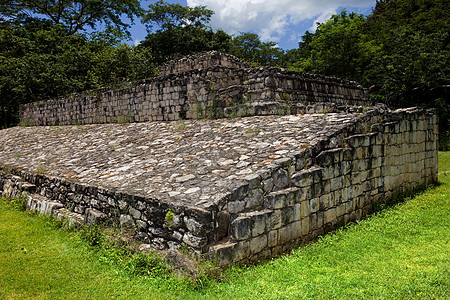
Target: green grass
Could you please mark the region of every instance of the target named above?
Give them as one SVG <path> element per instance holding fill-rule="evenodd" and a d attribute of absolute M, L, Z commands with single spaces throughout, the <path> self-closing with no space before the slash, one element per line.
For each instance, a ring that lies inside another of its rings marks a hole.
<path fill-rule="evenodd" d="M 111 251 L 95 250 L 80 238 L 80 234 L 60 229 L 47 219 L 19 211 L 4 202 L 0 202 L 0 298 L 29 298 L 48 299 L 69 298 L 178 299 L 302 299 L 448 299 L 450 294 L 450 173 L 441 173 L 439 185 L 365 220 L 349 226 L 323 238 L 317 243 L 295 250 L 290 254 L 261 265 L 249 267 L 235 267 L 227 270 L 222 280 L 200 278 L 195 281 L 154 273 L 144 276 L 131 272 L 121 260 L 122 256 L 114 257 Z M 441 152 L 439 156 L 440 162 L 440 172 L 450 171 L 450 152 Z"/>

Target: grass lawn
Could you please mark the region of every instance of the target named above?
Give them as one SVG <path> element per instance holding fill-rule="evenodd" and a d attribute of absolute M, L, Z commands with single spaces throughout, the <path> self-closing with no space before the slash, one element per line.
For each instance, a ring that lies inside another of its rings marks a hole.
<path fill-rule="evenodd" d="M 135 275 L 120 264 L 120 259 L 109 252 L 95 251 L 75 233 L 60 229 L 47 219 L 16 210 L 4 202 L 0 202 L 0 299 L 35 298 L 39 299 L 78 298 L 100 299 L 104 298 L 167 299 L 236 299 L 251 298 L 270 299 L 289 298 L 293 299 L 306 298 L 327 299 L 331 298 L 348 299 L 380 298 L 389 299 L 450 299 L 450 173 L 441 173 L 439 185 L 365 220 L 326 236 L 317 243 L 295 250 L 290 254 L 261 265 L 249 267 L 235 267 L 226 271 L 222 279 L 200 279 L 193 283 L 188 279 L 182 280 L 159 271 L 148 276 Z M 440 172 L 450 171 L 450 152 L 441 152 L 439 156 L 440 162 Z"/>

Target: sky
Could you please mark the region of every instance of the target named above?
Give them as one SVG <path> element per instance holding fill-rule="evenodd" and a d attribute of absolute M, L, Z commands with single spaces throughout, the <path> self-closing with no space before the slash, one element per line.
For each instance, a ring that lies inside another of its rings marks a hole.
<path fill-rule="evenodd" d="M 302 35 L 308 30 L 313 33 L 316 28 L 316 22 L 323 23 L 343 8 L 365 15 L 371 14 L 377 0 L 166 0 L 166 2 L 192 6 L 204 5 L 215 12 L 209 25 L 215 30 L 220 28 L 229 34 L 236 35 L 242 32 L 257 33 L 264 42 L 272 41 L 277 43 L 280 48 L 287 49 L 297 48 Z M 132 43 L 137 44 L 144 39 L 147 33 L 145 26 L 137 22 L 131 29 Z M 148 5 L 157 1 L 155 0 L 140 1 L 143 8 L 148 10 Z"/>

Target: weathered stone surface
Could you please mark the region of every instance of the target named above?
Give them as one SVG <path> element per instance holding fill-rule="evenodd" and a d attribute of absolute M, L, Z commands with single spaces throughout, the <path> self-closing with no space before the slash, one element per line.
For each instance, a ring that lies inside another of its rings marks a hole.
<path fill-rule="evenodd" d="M 144 123 L 51 127 L 19 127 L 2 130 L 0 158 L 2 164 L 20 168 L 26 173 L 43 173 L 47 176 L 57 177 L 74 183 L 116 190 L 125 193 L 131 192 L 136 195 L 185 204 L 197 203 L 200 196 L 207 198 L 220 193 L 245 179 L 249 174 L 235 175 L 241 170 L 236 166 L 243 154 L 249 156 L 250 165 L 244 168 L 256 173 L 263 170 L 277 159 L 292 155 L 299 149 L 304 149 L 312 146 L 328 133 L 342 128 L 342 123 L 355 122 L 359 114 L 316 114 L 279 117 L 275 116 L 253 117 L 231 120 L 180 121 L 171 123 L 156 122 Z M 272 185 L 264 184 L 265 192 L 274 187 L 275 179 L 271 177 L 262 182 L 272 181 Z M 220 165 L 221 159 L 231 160 L 237 164 Z M 249 127 L 259 127 L 259 132 L 248 132 Z M 244 209 L 246 204 L 242 202 L 243 207 L 237 207 L 236 212 Z M 256 184 L 254 179 L 250 179 L 249 183 Z M 181 125 L 185 126 L 181 129 L 177 129 Z M 124 209 L 124 201 L 120 209 Z"/>

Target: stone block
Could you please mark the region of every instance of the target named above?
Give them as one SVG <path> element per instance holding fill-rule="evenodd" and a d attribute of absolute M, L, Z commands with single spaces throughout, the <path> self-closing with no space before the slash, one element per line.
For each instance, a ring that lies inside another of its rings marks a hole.
<path fill-rule="evenodd" d="M 198 250 L 200 250 L 206 245 L 208 241 L 206 237 L 200 237 L 196 236 L 189 232 L 188 232 L 184 234 L 183 238 L 183 242 L 192 247 Z"/>
<path fill-rule="evenodd" d="M 278 230 L 278 245 L 282 245 L 287 243 L 291 241 L 292 239 L 292 229 L 291 225 L 290 225 L 283 227 Z"/>
<path fill-rule="evenodd" d="M 273 192 L 267 195 L 264 200 L 264 206 L 265 208 L 278 209 L 285 207 L 287 204 L 287 200 L 286 198 L 287 194 L 284 190 L 277 192 Z"/>
<path fill-rule="evenodd" d="M 211 258 L 219 264 L 219 266 L 227 266 L 231 263 L 233 262 L 233 255 L 235 251 L 237 244 L 236 242 L 229 242 L 231 241 L 224 243 L 216 245 L 210 247 L 208 255 Z"/>
<path fill-rule="evenodd" d="M 312 185 L 313 181 L 313 177 L 311 172 L 306 170 L 302 171 L 301 171 L 293 175 L 291 179 L 292 184 L 293 184 L 298 187 L 308 187 Z"/>
<path fill-rule="evenodd" d="M 294 223 L 290 224 L 291 230 L 291 238 L 294 240 L 299 239 L 302 235 L 302 220 L 298 220 L 300 221 L 292 222 Z"/>
<path fill-rule="evenodd" d="M 277 245 L 278 241 L 278 230 L 273 230 L 269 232 L 267 236 L 268 238 L 268 247 L 275 247 Z"/>
<path fill-rule="evenodd" d="M 228 211 L 232 214 L 238 213 L 243 211 L 245 208 L 246 202 L 242 201 L 233 201 L 228 203 Z"/>
<path fill-rule="evenodd" d="M 250 250 L 251 254 L 255 254 L 260 252 L 264 249 L 267 248 L 268 242 L 267 235 L 264 234 L 257 237 L 252 238 L 249 242 Z"/>
<path fill-rule="evenodd" d="M 238 240 L 246 240 L 250 238 L 251 236 L 251 229 L 252 221 L 250 217 L 244 216 L 243 217 L 239 217 L 235 219 L 235 220 L 231 222 L 231 233 L 234 238 Z"/>
<path fill-rule="evenodd" d="M 310 218 L 308 217 L 301 219 L 301 232 L 302 236 L 306 236 L 310 231 Z M 319 215 L 318 213 L 317 215 Z"/>
<path fill-rule="evenodd" d="M 248 241 L 241 241 L 235 246 L 233 254 L 233 261 L 236 262 L 242 261 L 246 259 L 251 255 L 250 248 L 250 242 Z"/>
<path fill-rule="evenodd" d="M 195 235 L 202 235 L 206 233 L 206 229 L 204 225 L 200 223 L 192 217 L 184 216 L 183 220 L 185 225 L 187 229 Z"/>
<path fill-rule="evenodd" d="M 281 210 L 274 210 L 270 216 L 270 220 L 269 218 L 270 224 L 270 228 L 267 229 L 276 229 L 280 228 L 282 223 L 281 220 Z"/>
<path fill-rule="evenodd" d="M 337 217 L 336 212 L 336 208 L 331 208 L 325 211 L 324 212 L 324 224 L 326 224 L 330 223 L 336 219 Z"/>
<path fill-rule="evenodd" d="M 294 203 L 293 210 L 293 219 L 294 221 L 301 220 L 299 219 L 303 216 L 301 216 L 301 203 L 296 203 L 295 205 Z"/>
<path fill-rule="evenodd" d="M 258 236 L 264 233 L 266 230 L 267 223 L 272 212 L 267 210 L 265 211 L 249 213 L 249 215 L 252 221 L 251 227 L 252 235 L 253 237 Z"/>
<path fill-rule="evenodd" d="M 309 203 L 309 211 L 310 213 L 314 213 L 318 211 L 319 209 L 319 198 L 313 198 L 308 201 Z"/>
<path fill-rule="evenodd" d="M 282 226 L 283 226 L 290 223 L 294 221 L 294 208 L 292 207 L 285 207 L 281 209 L 281 222 Z"/>
<path fill-rule="evenodd" d="M 215 237 L 216 241 L 222 240 L 224 238 L 228 235 L 228 230 L 230 223 L 230 213 L 226 211 L 219 211 L 217 215 L 216 226 L 215 233 Z"/>
<path fill-rule="evenodd" d="M 85 214 L 85 223 L 90 224 L 99 224 L 107 220 L 107 215 L 97 210 L 92 208 L 87 208 Z"/>
<path fill-rule="evenodd" d="M 258 189 L 251 190 L 248 194 L 248 195 L 244 200 L 245 204 L 246 203 L 245 207 L 248 208 L 254 208 L 262 205 L 262 204 L 264 200 L 264 191 L 260 188 L 256 188 Z"/>

